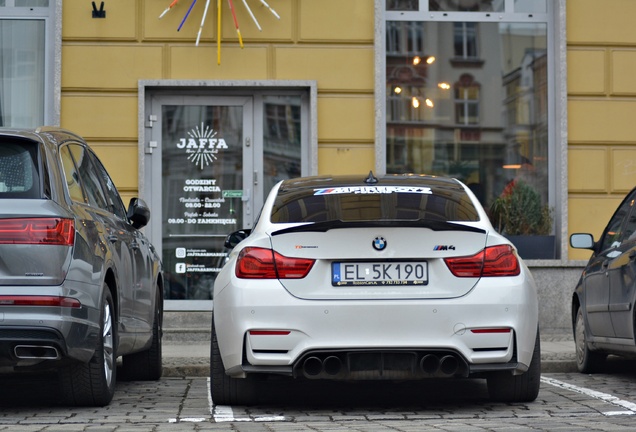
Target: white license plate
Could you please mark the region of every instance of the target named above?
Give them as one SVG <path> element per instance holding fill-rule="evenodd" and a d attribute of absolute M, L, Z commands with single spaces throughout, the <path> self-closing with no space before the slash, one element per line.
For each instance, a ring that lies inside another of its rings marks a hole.
<path fill-rule="evenodd" d="M 332 286 L 369 286 L 376 285 L 380 286 L 395 285 L 425 285 L 428 281 L 428 273 L 427 262 L 423 261 L 413 262 L 408 261 L 404 262 L 332 262 Z"/>

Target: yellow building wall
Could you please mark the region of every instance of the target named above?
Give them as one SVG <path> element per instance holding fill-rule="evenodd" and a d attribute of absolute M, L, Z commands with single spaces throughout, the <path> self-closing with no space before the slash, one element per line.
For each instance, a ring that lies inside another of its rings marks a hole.
<path fill-rule="evenodd" d="M 258 30 L 241 1 L 234 1 L 244 47 L 240 47 L 238 37 L 227 2 L 222 2 L 220 65 L 217 41 L 217 2 L 211 2 L 198 47 L 195 43 L 206 1 L 198 1 L 181 29 L 177 31 L 191 1 L 181 0 L 162 18 L 158 18 L 173 0 L 110 0 L 105 3 L 106 19 L 91 19 L 91 3 L 83 0 L 65 0 L 63 4 L 62 81 L 61 125 L 86 137 L 112 174 L 125 199 L 137 194 L 137 84 L 139 80 L 161 79 L 242 80 L 316 80 L 318 87 L 318 170 L 320 174 L 365 173 L 374 168 L 374 1 L 367 0 L 268 0 L 280 19 L 255 2 L 250 2 L 262 30 Z M 566 8 L 568 123 L 568 232 L 592 232 L 597 238 L 617 204 L 636 182 L 636 80 L 632 77 L 636 66 L 636 33 L 628 31 L 636 14 L 636 0 L 567 0 Z M 589 252 L 569 249 L 569 259 L 587 259 Z"/>
<path fill-rule="evenodd" d="M 633 27 L 633 17 L 636 13 L 636 0 L 612 0 L 600 2 L 593 0 L 569 0 L 566 5 L 567 35 L 568 125 L 568 232 L 592 232 L 597 240 L 612 214 L 625 195 L 636 185 L 636 81 L 633 76 L 636 65 L 636 33 L 625 30 Z M 569 259 L 587 259 L 591 255 L 589 251 L 569 249 Z"/>
<path fill-rule="evenodd" d="M 221 26 L 220 51 L 217 38 L 217 2 L 211 0 L 198 47 L 195 43 L 206 5 L 205 1 L 197 1 L 182 28 L 177 31 L 192 1 L 180 0 L 160 19 L 172 0 L 109 0 L 105 2 L 106 19 L 92 19 L 92 4 L 83 0 L 64 0 L 62 8 L 62 70 L 61 125 L 84 136 L 111 173 L 126 202 L 138 191 L 138 80 L 316 80 L 318 90 L 318 171 L 322 174 L 366 173 L 374 167 L 374 1 L 367 0 L 267 0 L 280 19 L 255 0 L 248 2 L 261 29 L 259 30 L 241 1 L 233 1 L 243 43 L 242 49 L 227 0 L 221 1 Z"/>

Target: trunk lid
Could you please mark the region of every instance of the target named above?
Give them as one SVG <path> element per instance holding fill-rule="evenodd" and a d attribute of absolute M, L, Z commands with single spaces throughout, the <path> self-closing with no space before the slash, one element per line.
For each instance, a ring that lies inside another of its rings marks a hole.
<path fill-rule="evenodd" d="M 281 283 L 291 294 L 299 298 L 317 300 L 338 300 L 342 299 L 361 300 L 388 299 L 443 299 L 463 296 L 475 286 L 479 278 L 458 278 L 452 275 L 445 263 L 444 258 L 459 256 L 470 256 L 482 250 L 486 246 L 487 233 L 482 229 L 463 224 L 441 222 L 431 223 L 400 221 L 396 223 L 381 222 L 353 223 L 337 222 L 325 224 L 318 223 L 286 229 L 271 233 L 272 248 L 283 256 L 316 259 L 315 263 L 308 275 L 302 279 L 281 279 Z"/>

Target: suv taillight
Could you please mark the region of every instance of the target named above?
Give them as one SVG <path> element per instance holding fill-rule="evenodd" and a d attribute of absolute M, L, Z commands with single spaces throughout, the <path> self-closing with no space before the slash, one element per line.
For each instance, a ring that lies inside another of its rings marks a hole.
<path fill-rule="evenodd" d="M 0 306 L 50 306 L 57 307 L 80 308 L 81 304 L 79 300 L 70 297 L 52 296 L 26 295 L 0 295 Z"/>
<path fill-rule="evenodd" d="M 450 271 L 457 277 L 483 277 L 514 276 L 520 275 L 520 269 L 519 262 L 512 247 L 508 245 L 499 245 L 497 246 L 488 247 L 474 255 L 466 257 L 448 258 L 444 260 Z"/>
<path fill-rule="evenodd" d="M 235 270 L 235 274 L 239 278 L 254 279 L 297 279 L 304 278 L 309 272 L 315 261 L 311 259 L 295 258 L 286 257 L 270 249 L 251 247 L 245 247 L 239 254 Z"/>
<path fill-rule="evenodd" d="M 75 232 L 73 219 L 57 218 L 14 218 L 10 219 L 0 219 L 0 244 L 42 244 L 72 246 L 74 241 L 74 236 Z"/>

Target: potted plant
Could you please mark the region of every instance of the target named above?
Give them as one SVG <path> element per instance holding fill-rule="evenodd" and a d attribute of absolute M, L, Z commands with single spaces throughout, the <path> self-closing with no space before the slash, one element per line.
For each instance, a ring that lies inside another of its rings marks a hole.
<path fill-rule="evenodd" d="M 494 201 L 490 208 L 490 218 L 496 230 L 510 239 L 517 248 L 521 257 L 528 259 L 553 259 L 555 255 L 555 236 L 551 235 L 552 227 L 552 212 L 549 206 L 541 203 L 541 196 L 535 188 L 523 181 L 519 180 L 514 182 L 505 189 L 501 196 Z"/>

